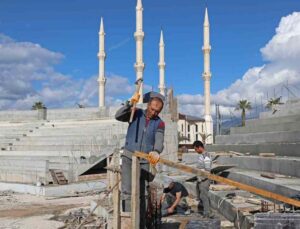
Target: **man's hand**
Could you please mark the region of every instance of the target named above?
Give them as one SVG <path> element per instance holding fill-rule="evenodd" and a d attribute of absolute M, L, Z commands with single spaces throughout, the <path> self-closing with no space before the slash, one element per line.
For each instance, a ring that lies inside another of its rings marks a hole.
<path fill-rule="evenodd" d="M 140 96 L 138 92 L 134 93 L 134 94 L 130 100 L 130 104 L 132 105 L 138 103 L 138 102 L 140 98 Z"/>
<path fill-rule="evenodd" d="M 175 211 L 174 207 L 171 207 L 167 209 L 167 212 L 170 214 L 174 213 L 174 209 Z"/>
<path fill-rule="evenodd" d="M 149 154 L 149 160 L 150 164 L 155 165 L 156 165 L 160 158 L 160 154 L 159 156 L 158 152 L 154 151 L 151 151 Z"/>

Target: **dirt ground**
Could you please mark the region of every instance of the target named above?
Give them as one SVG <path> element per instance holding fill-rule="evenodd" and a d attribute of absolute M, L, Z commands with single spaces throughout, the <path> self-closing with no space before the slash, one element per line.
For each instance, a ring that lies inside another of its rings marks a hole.
<path fill-rule="evenodd" d="M 86 207 L 89 207 L 92 200 L 97 200 L 99 195 L 89 194 L 77 197 L 59 198 L 46 198 L 42 196 L 36 196 L 24 194 L 20 194 L 7 191 L 8 192 L 0 192 L 0 229 L 55 229 L 60 227 L 65 224 L 62 222 L 56 221 L 52 219 L 59 215 L 63 214 L 68 211 Z"/>

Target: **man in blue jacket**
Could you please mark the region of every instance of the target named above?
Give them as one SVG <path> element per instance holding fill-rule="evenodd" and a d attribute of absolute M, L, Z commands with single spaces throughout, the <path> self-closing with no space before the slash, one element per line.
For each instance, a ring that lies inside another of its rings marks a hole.
<path fill-rule="evenodd" d="M 122 157 L 122 175 L 121 173 L 122 183 L 121 187 L 122 191 L 122 201 L 123 211 L 127 212 L 131 212 L 131 180 L 132 158 L 133 151 L 141 151 L 149 154 L 153 161 L 159 161 L 159 155 L 163 150 L 164 137 L 165 125 L 158 115 L 163 108 L 164 102 L 164 97 L 160 94 L 155 92 L 151 92 L 144 95 L 144 102 L 148 102 L 146 110 L 136 108 L 134 115 L 133 120 L 128 127 L 124 149 Z M 145 228 L 147 184 L 153 180 L 154 176 L 149 171 L 149 162 L 145 160 L 141 160 L 140 191 L 141 198 L 140 199 L 140 216 L 142 220 L 140 220 L 140 228 Z M 139 95 L 135 94 L 132 98 L 131 101 L 126 104 L 117 111 L 115 117 L 118 121 L 129 122 L 131 112 L 133 103 L 139 101 Z"/>

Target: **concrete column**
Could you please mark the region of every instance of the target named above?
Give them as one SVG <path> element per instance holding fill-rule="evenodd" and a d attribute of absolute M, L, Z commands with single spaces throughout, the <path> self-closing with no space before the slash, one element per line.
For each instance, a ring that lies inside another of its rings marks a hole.
<path fill-rule="evenodd" d="M 99 107 L 105 107 L 105 86 L 106 82 L 105 73 L 105 60 L 106 56 L 105 49 L 105 34 L 104 30 L 103 19 L 101 18 L 100 28 L 99 35 L 99 50 L 98 54 L 99 64 L 99 75 L 98 79 L 99 87 Z"/>
<path fill-rule="evenodd" d="M 210 99 L 210 81 L 211 77 L 210 66 L 210 53 L 211 49 L 210 42 L 210 30 L 208 14 L 207 8 L 206 7 L 205 14 L 204 25 L 203 29 L 203 33 L 204 39 L 203 37 L 204 44 L 203 44 L 204 64 L 203 81 L 204 79 L 204 100 L 205 110 L 204 115 L 206 131 L 206 136 L 208 136 L 206 140 L 207 145 L 208 144 L 212 144 L 213 142 L 213 122 L 211 114 Z"/>
<path fill-rule="evenodd" d="M 143 25 L 143 11 L 142 2 L 141 0 L 137 0 L 136 13 L 136 31 L 134 34 L 134 35 L 136 42 L 136 62 L 134 66 L 135 67 L 136 75 L 136 79 L 143 79 L 143 74 L 145 66 L 143 60 L 143 42 L 144 38 Z M 142 83 L 140 90 L 140 94 L 141 96 L 139 102 L 141 104 L 143 100 L 143 85 Z"/>
<path fill-rule="evenodd" d="M 160 92 L 164 97 L 165 95 L 165 65 L 166 67 L 165 60 L 165 46 L 163 36 L 163 32 L 162 30 L 160 35 L 159 50 L 159 64 L 158 62 L 159 70 L 159 85 L 158 87 Z"/>

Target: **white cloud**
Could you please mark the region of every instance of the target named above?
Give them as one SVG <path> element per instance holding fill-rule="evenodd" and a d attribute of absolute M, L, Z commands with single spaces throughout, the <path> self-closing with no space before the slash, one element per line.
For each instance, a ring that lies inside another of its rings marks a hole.
<path fill-rule="evenodd" d="M 55 70 L 55 64 L 59 63 L 64 57 L 61 53 L 54 52 L 40 46 L 40 45 L 29 42 L 18 42 L 3 34 L 0 34 L 0 78 L 1 82 L 0 87 L 0 109 L 30 109 L 34 102 L 41 101 L 48 107 L 74 107 L 77 102 L 86 106 L 93 106 L 97 105 L 98 97 L 98 84 L 96 76 L 87 77 L 86 79 L 73 79 L 70 75 L 65 75 Z M 124 96 L 128 96 L 133 93 L 134 87 L 126 78 L 118 75 L 110 74 L 107 78 L 106 92 L 108 104 L 120 104 L 121 102 L 117 97 Z"/>
<path fill-rule="evenodd" d="M 257 102 L 258 105 L 261 101 L 266 102 L 267 93 L 269 93 L 269 97 L 273 96 L 275 90 L 275 96 L 279 96 L 281 95 L 286 98 L 287 92 L 286 87 L 287 83 L 291 91 L 294 91 L 294 95 L 300 96 L 298 89 L 298 95 L 295 87 L 300 88 L 300 67 L 299 63 L 300 55 L 300 15 L 299 11 L 294 13 L 282 18 L 276 31 L 276 33 L 270 41 L 261 49 L 262 57 L 269 62 L 265 64 L 265 65 L 251 68 L 244 74 L 242 78 L 237 80 L 227 88 L 224 89 L 212 95 L 212 104 L 221 104 L 221 111 L 223 115 L 228 115 L 232 112 L 234 112 L 234 108 L 238 101 L 245 98 L 253 103 Z M 203 95 L 192 95 L 184 94 L 179 96 L 180 110 L 190 114 L 201 116 L 203 113 Z M 212 105 L 212 112 L 213 114 L 215 109 Z"/>

